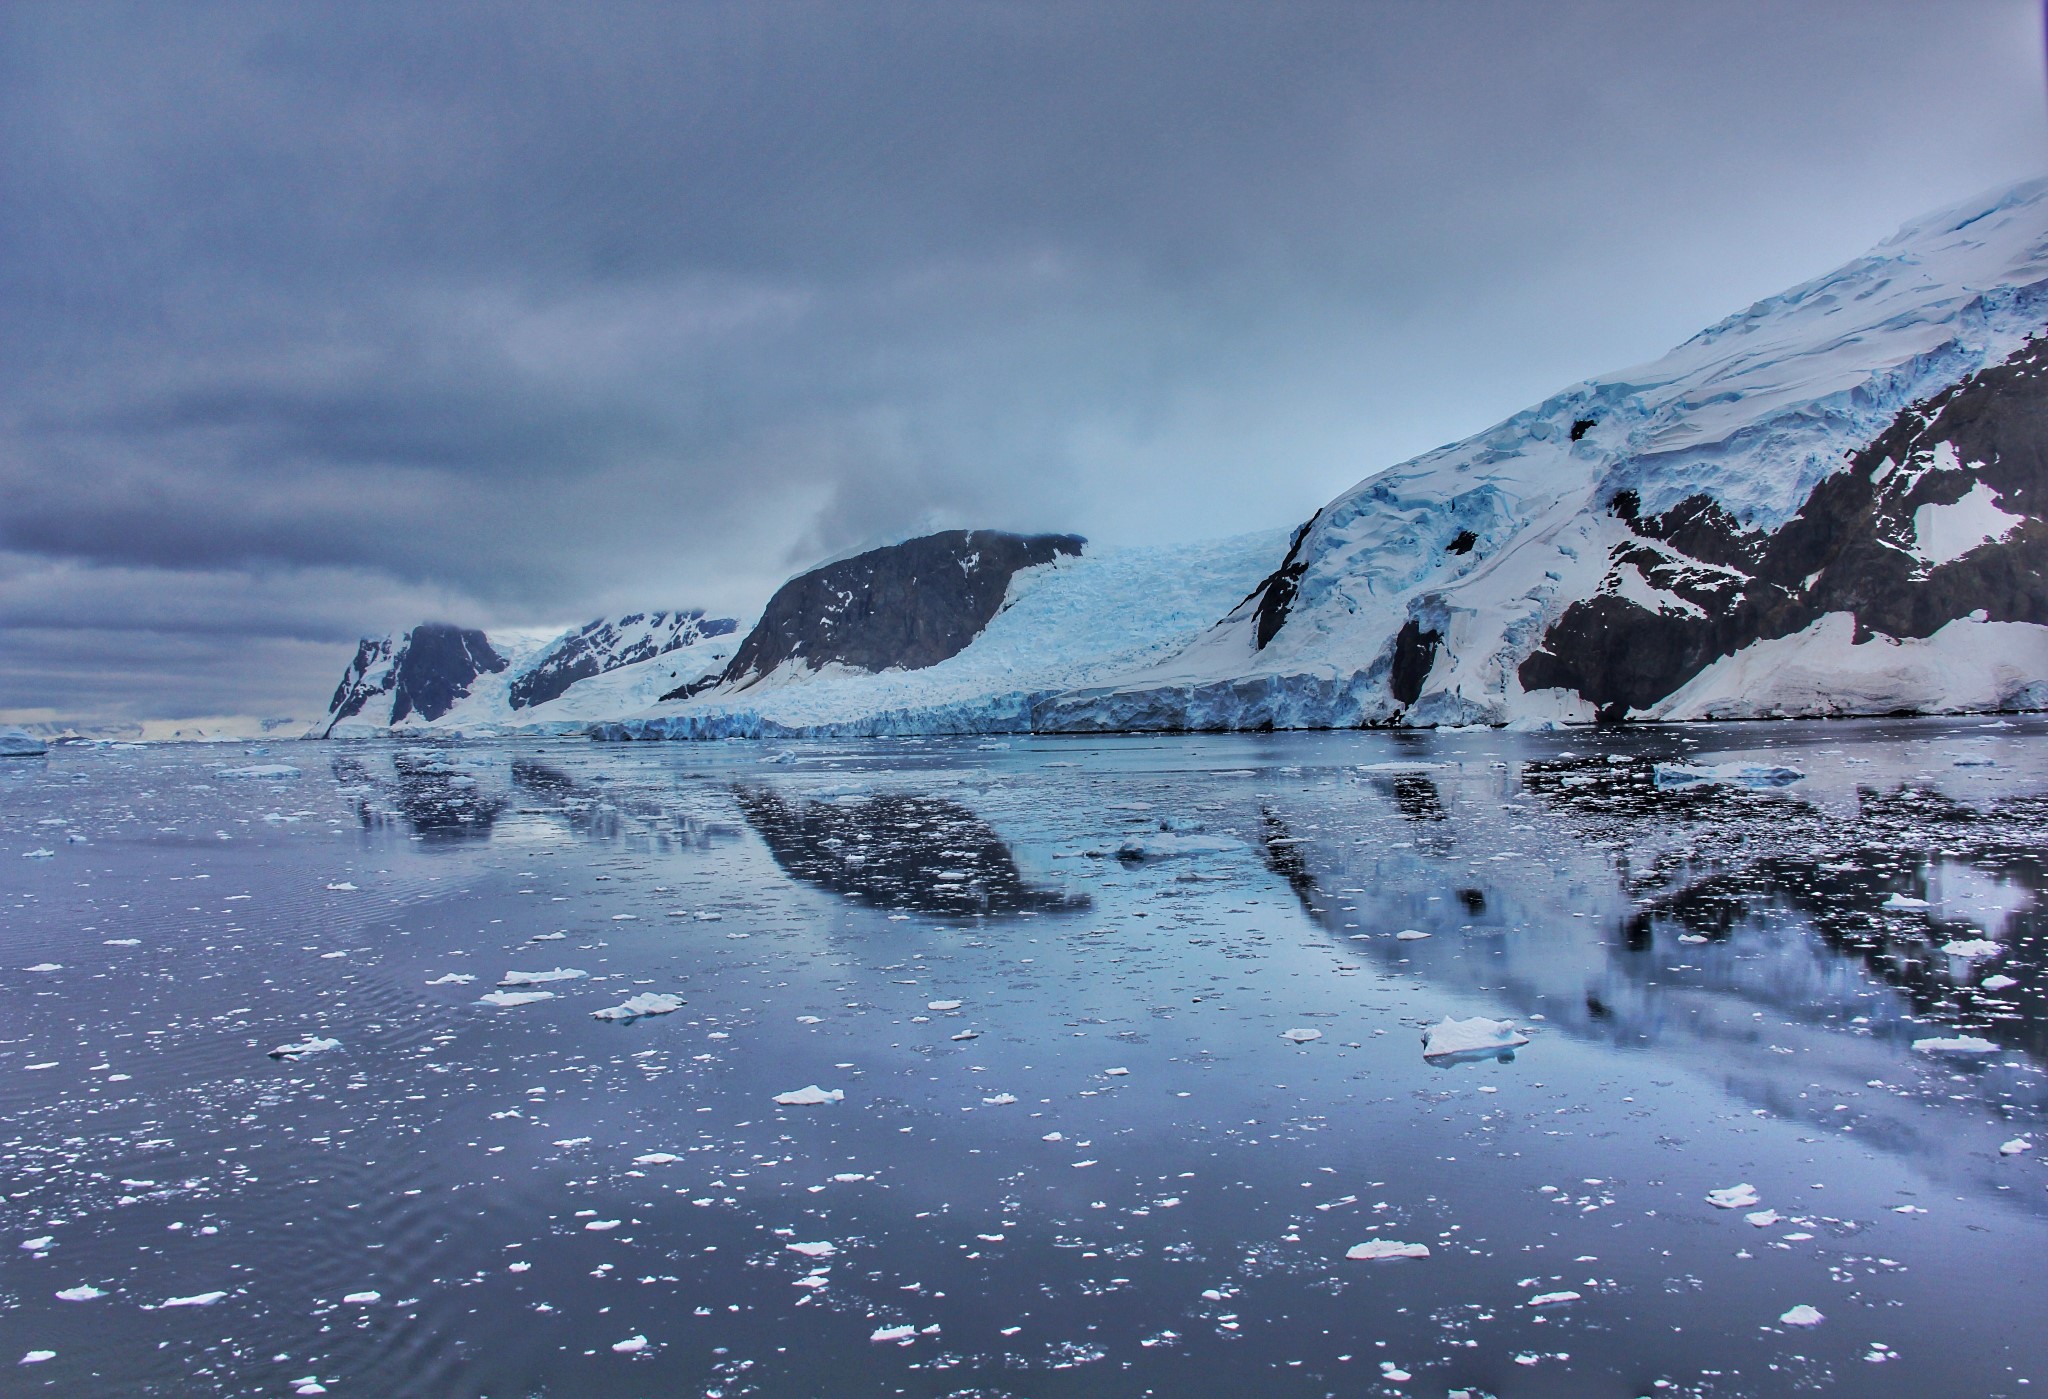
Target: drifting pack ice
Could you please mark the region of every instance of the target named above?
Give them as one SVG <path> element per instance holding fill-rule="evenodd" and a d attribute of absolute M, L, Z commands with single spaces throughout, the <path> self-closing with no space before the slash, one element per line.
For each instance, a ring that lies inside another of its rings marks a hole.
<path fill-rule="evenodd" d="M 1516 724 L 2048 708 L 2048 182 L 2036 180 L 1914 222 L 1860 259 L 1711 326 L 1655 363 L 1577 384 L 1478 435 L 1369 476 L 1295 529 L 1169 549 L 1102 549 L 1073 536 L 953 530 L 812 569 L 781 588 L 749 633 L 727 649 L 696 639 L 687 665 L 663 651 L 575 677 L 537 706 L 610 739 Z M 517 722 L 508 667 L 480 633 L 436 628 L 435 655 L 454 654 L 465 692 L 428 713 L 388 649 L 357 657 L 325 731 L 399 723 Z"/>

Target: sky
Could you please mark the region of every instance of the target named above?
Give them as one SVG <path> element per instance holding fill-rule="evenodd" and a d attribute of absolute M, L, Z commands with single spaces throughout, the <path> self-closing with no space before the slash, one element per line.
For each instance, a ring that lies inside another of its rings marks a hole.
<path fill-rule="evenodd" d="M 1148 0 L 1024 3 L 519 4 L 113 4 L 12 0 L 0 9 L 0 719 L 90 725 L 220 714 L 318 715 L 359 637 L 434 619 L 501 629 L 567 625 L 617 611 L 696 605 L 748 620 L 781 580 L 826 557 L 944 527 L 1074 530 L 1100 543 L 1163 543 L 1293 525 L 1364 476 L 1484 427 L 1578 379 L 1652 359 L 1720 317 L 1853 257 L 1919 213 L 2048 170 L 2041 10 L 2032 0 L 1690 5 Z"/>

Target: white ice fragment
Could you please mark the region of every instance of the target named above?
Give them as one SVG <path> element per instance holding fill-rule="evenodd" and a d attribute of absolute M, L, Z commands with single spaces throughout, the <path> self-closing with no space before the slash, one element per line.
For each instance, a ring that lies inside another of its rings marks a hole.
<path fill-rule="evenodd" d="M 1292 1028 L 1282 1033 L 1283 1037 L 1298 1044 L 1308 1043 L 1322 1038 L 1322 1031 L 1314 1028 Z"/>
<path fill-rule="evenodd" d="M 1402 941 L 1412 941 L 1428 939 L 1433 935 L 1425 931 L 1414 929 L 1406 929 L 1396 933 L 1396 939 Z"/>
<path fill-rule="evenodd" d="M 373 1304 L 381 1300 L 381 1292 L 373 1290 L 368 1290 L 348 1294 L 343 1297 L 344 1304 L 357 1305 L 364 1305 Z"/>
<path fill-rule="evenodd" d="M 1941 951 L 1950 956 L 1974 960 L 1988 959 L 2001 955 L 2004 950 L 2003 945 L 1991 939 L 1977 938 L 1973 939 L 1956 939 L 1943 944 Z"/>
<path fill-rule="evenodd" d="M 1582 1299 L 1582 1294 L 1571 1289 L 1533 1295 L 1525 1305 L 1531 1308 L 1539 1308 L 1575 1302 Z"/>
<path fill-rule="evenodd" d="M 280 1045 L 269 1052 L 269 1057 L 282 1060 L 295 1061 L 306 1056 L 333 1051 L 342 1047 L 338 1039 L 322 1037 L 310 1037 L 300 1042 Z"/>
<path fill-rule="evenodd" d="M 1779 1319 L 1782 1324 L 1797 1327 L 1814 1327 L 1822 1323 L 1825 1319 L 1822 1313 L 1811 1305 L 1801 1304 L 1793 1307 L 1781 1315 Z"/>
<path fill-rule="evenodd" d="M 1949 1037 L 1933 1037 L 1914 1040 L 1911 1047 L 1917 1052 L 1973 1055 L 1999 1053 L 1999 1045 L 1977 1036 L 1962 1035 Z"/>
<path fill-rule="evenodd" d="M 942 1012 L 956 1010 L 962 1006 L 963 1002 L 957 999 L 947 999 L 928 1002 L 927 1011 Z"/>
<path fill-rule="evenodd" d="M 1759 1197 L 1754 1187 L 1747 1183 L 1741 1183 L 1733 1186 L 1710 1190 L 1705 1197 L 1710 1204 L 1720 1209 L 1747 1209 L 1759 1203 Z"/>
<path fill-rule="evenodd" d="M 472 974 L 448 973 L 424 983 L 430 986 L 447 985 L 461 985 L 468 984 L 476 980 L 476 976 Z"/>
<path fill-rule="evenodd" d="M 1005 1092 L 981 1099 L 984 1105 L 993 1106 L 1008 1105 L 1016 1103 L 1019 1099 L 1013 1094 Z"/>
<path fill-rule="evenodd" d="M 45 962 L 29 966 L 25 970 L 32 973 L 47 973 L 62 970 L 62 965 L 50 962 Z"/>
<path fill-rule="evenodd" d="M 45 1235 L 24 1240 L 18 1247 L 24 1251 L 37 1252 L 46 1251 L 53 1247 L 55 1242 L 54 1237 Z"/>
<path fill-rule="evenodd" d="M 641 993 L 631 997 L 619 1005 L 592 1012 L 594 1018 L 616 1021 L 668 1014 L 678 1010 L 686 1003 L 682 997 L 664 993 Z"/>
<path fill-rule="evenodd" d="M 806 1257 L 817 1259 L 828 1258 L 836 1255 L 838 1251 L 835 1245 L 828 1241 L 793 1242 L 786 1245 L 786 1249 Z"/>
<path fill-rule="evenodd" d="M 1775 1209 L 1765 1209 L 1751 1212 L 1745 1215 L 1746 1221 L 1755 1227 L 1764 1228 L 1770 1227 L 1781 1221 L 1782 1217 Z"/>
<path fill-rule="evenodd" d="M 50 1350 L 43 1350 L 39 1349 L 27 1351 L 18 1363 L 22 1365 L 39 1364 L 55 1358 L 57 1352 Z"/>
<path fill-rule="evenodd" d="M 1130 1071 L 1124 1067 L 1114 1067 L 1103 1070 L 1105 1076 L 1119 1077 L 1128 1075 Z"/>
<path fill-rule="evenodd" d="M 325 886 L 329 891 L 344 892 L 353 892 L 357 890 L 357 886 L 353 883 L 348 881 L 330 882 Z"/>
<path fill-rule="evenodd" d="M 1517 1030 L 1511 1021 L 1472 1017 L 1467 1019 L 1449 1018 L 1424 1030 L 1423 1049 L 1425 1059 L 1443 1058 L 1456 1055 L 1493 1053 L 1512 1049 L 1528 1043 L 1528 1037 Z"/>
<path fill-rule="evenodd" d="M 579 969 L 556 968 L 551 970 L 535 972 L 507 971 L 497 984 L 501 987 L 511 987 L 541 985 L 587 978 L 588 973 Z"/>
<path fill-rule="evenodd" d="M 641 1165 L 661 1165 L 673 1163 L 681 1159 L 678 1155 L 666 1152 L 653 1152 L 634 1157 L 634 1164 Z"/>
<path fill-rule="evenodd" d="M 270 781 L 291 780 L 302 776 L 299 768 L 286 764 L 261 764 L 220 770 L 217 774 L 220 779 Z"/>
<path fill-rule="evenodd" d="M 47 848 L 39 848 L 22 852 L 22 858 L 39 859 L 49 859 L 54 857 L 54 850 Z"/>
<path fill-rule="evenodd" d="M 200 1307 L 211 1306 L 228 1295 L 225 1291 L 211 1291 L 190 1296 L 169 1298 L 159 1305 L 163 1308 Z"/>
<path fill-rule="evenodd" d="M 556 993 L 545 991 L 491 991 L 478 998 L 480 1003 L 502 1008 L 516 1007 L 556 998 Z"/>
<path fill-rule="evenodd" d="M 902 1325 L 877 1328 L 871 1335 L 871 1341 L 877 1343 L 908 1342 L 914 1339 L 918 1331 L 915 1325 Z"/>
<path fill-rule="evenodd" d="M 814 1025 L 823 1023 L 822 1017 L 814 1015 L 801 1015 L 796 1017 L 797 1023 L 808 1025 Z"/>
<path fill-rule="evenodd" d="M 2019 984 L 2016 978 L 2002 974 L 1997 974 L 1984 978 L 1980 984 L 1984 990 L 2001 991 Z"/>
<path fill-rule="evenodd" d="M 1931 908 L 1929 901 L 1895 892 L 1880 905 L 1880 909 L 1899 911 L 1916 911 Z"/>
<path fill-rule="evenodd" d="M 2002 1155 L 2016 1155 L 2032 1150 L 2032 1144 L 2027 1138 L 2015 1138 L 2004 1143 L 2000 1146 L 1999 1150 Z"/>
<path fill-rule="evenodd" d="M 621 1341 L 612 1344 L 611 1348 L 615 1353 L 628 1354 L 638 1353 L 647 1349 L 650 1343 L 644 1335 L 637 1334 Z"/>
<path fill-rule="evenodd" d="M 1355 1261 L 1379 1261 L 1399 1259 L 1423 1259 L 1431 1256 L 1428 1245 L 1402 1242 L 1390 1239 L 1377 1239 L 1355 1245 L 1347 1250 L 1345 1258 Z"/>
<path fill-rule="evenodd" d="M 60 1300 L 75 1302 L 92 1300 L 108 1295 L 104 1291 L 89 1284 L 57 1291 L 54 1295 Z"/>
<path fill-rule="evenodd" d="M 1653 779 L 1656 788 L 1665 789 L 1712 785 L 1736 786 L 1754 789 L 1782 787 L 1803 780 L 1806 775 L 1801 771 L 1787 766 L 1751 762 L 1707 766 L 1679 763 L 1659 763 L 1654 766 Z"/>
<path fill-rule="evenodd" d="M 814 1106 L 840 1102 L 844 1099 L 844 1091 L 839 1089 L 825 1090 L 814 1084 L 805 1087 L 776 1095 L 774 1101 L 783 1106 Z"/>
<path fill-rule="evenodd" d="M 614 1219 L 615 1220 L 591 1220 L 586 1222 L 584 1226 L 585 1230 L 591 1232 L 609 1232 L 619 1227 L 623 1221 Z"/>

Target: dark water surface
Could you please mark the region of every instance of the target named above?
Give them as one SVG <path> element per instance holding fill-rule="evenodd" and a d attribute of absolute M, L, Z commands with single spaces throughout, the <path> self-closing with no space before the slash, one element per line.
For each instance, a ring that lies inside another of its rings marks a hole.
<path fill-rule="evenodd" d="M 2048 1137 L 2042 1134 L 2048 727 L 1978 720 L 1730 726 L 1639 732 L 1284 735 L 1151 739 L 603 746 L 581 743 L 71 749 L 0 766 L 0 1393 L 73 1395 L 1344 1396 L 2021 1395 L 2048 1384 Z M 1422 1027 L 1473 1015 L 1509 1021 L 1530 1039 L 1514 1053 L 1426 1063 Z M 1658 786 L 1656 763 L 1788 765 L 1803 778 Z M 583 970 L 526 1005 L 480 1004 L 508 971 Z M 657 991 L 685 998 L 676 1013 L 618 1023 L 591 1013 Z M 1347 1260 L 1372 1240 L 1426 1245 L 1427 1258 Z M 267 1051 L 324 1036 L 341 1046 L 292 1062 Z M 775 1096 L 814 1085 L 844 1100 L 784 1107 Z"/>

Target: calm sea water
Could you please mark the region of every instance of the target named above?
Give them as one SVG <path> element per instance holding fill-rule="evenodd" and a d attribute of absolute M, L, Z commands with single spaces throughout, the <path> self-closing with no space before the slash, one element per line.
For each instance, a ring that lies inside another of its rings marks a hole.
<path fill-rule="evenodd" d="M 75 1395 L 643 1396 L 2022 1395 L 2048 1385 L 2042 961 L 2048 864 L 2048 728 L 1978 720 L 1526 735 L 1470 733 L 639 746 L 562 743 L 68 749 L 0 771 L 0 1392 Z M 1424 1028 L 1480 1016 L 1528 1037 L 1514 1050 L 1425 1060 Z M 561 971 L 544 1001 L 482 1003 L 508 973 Z M 615 1022 L 592 1013 L 655 992 L 682 998 L 674 1013 Z M 1743 779 L 1657 785 L 1658 762 Z M 1372 1242 L 1423 1246 L 1427 1257 L 1347 1258 Z M 324 1038 L 339 1046 L 290 1061 L 269 1051 Z"/>

